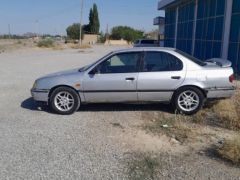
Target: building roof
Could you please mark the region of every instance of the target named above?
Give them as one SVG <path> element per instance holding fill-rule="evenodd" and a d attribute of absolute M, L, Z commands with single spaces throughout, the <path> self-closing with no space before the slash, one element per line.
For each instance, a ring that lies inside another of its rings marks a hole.
<path fill-rule="evenodd" d="M 167 6 L 175 2 L 177 0 L 160 0 L 158 4 L 158 10 L 162 10 Z"/>

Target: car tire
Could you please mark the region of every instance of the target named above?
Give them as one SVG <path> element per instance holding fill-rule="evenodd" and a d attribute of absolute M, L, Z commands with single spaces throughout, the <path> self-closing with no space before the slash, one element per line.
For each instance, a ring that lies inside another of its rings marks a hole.
<path fill-rule="evenodd" d="M 187 115 L 192 115 L 198 112 L 203 107 L 205 99 L 205 97 L 202 91 L 199 89 L 195 87 L 183 87 L 178 90 L 174 96 L 174 103 L 173 101 L 176 110 L 181 113 Z"/>
<path fill-rule="evenodd" d="M 55 113 L 63 115 L 68 115 L 72 114 L 78 110 L 80 106 L 81 103 L 80 98 L 76 91 L 75 90 L 68 87 L 59 87 L 53 91 L 50 97 L 50 101 L 49 103 L 51 108 Z"/>

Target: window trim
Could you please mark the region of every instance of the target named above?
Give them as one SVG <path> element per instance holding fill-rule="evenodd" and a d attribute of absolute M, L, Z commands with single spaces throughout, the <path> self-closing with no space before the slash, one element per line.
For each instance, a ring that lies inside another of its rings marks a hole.
<path fill-rule="evenodd" d="M 179 58 L 172 54 L 168 52 L 164 51 L 156 51 L 152 50 L 150 51 L 144 51 L 142 59 L 140 65 L 140 72 L 143 73 L 153 73 L 168 72 L 178 72 L 183 71 L 184 67 L 184 65 L 183 61 L 179 59 Z M 142 70 L 144 69 L 144 63 L 146 55 L 146 53 L 153 53 L 151 52 L 156 53 L 165 53 L 174 57 L 179 61 L 181 62 L 182 66 L 180 70 L 176 70 L 160 71 L 146 71 Z"/>

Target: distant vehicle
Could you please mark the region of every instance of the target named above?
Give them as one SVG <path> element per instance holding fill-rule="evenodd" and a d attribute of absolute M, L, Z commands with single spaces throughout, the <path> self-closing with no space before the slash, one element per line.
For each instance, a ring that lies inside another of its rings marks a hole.
<path fill-rule="evenodd" d="M 131 49 L 121 50 L 110 53 L 96 62 L 82 68 L 48 75 L 36 80 L 31 91 L 33 97 L 35 101 L 43 102 L 48 105 L 57 113 L 64 115 L 71 114 L 78 110 L 81 105 L 87 103 L 117 103 L 140 102 L 163 102 L 172 103 L 178 111 L 188 115 L 194 114 L 201 109 L 206 100 L 224 98 L 228 98 L 232 96 L 235 90 L 233 83 L 234 78 L 233 71 L 231 67 L 231 62 L 221 59 L 212 59 L 207 62 L 203 62 L 193 57 L 178 50 L 169 48 L 133 48 Z"/>
<path fill-rule="evenodd" d="M 141 40 L 137 40 L 134 44 L 133 46 L 136 47 L 159 47 L 159 42 L 156 40 L 151 40 L 143 39 L 139 39 Z"/>

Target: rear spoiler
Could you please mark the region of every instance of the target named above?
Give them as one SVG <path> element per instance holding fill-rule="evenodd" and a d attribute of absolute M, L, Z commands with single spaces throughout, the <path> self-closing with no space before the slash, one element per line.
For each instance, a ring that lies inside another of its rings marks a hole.
<path fill-rule="evenodd" d="M 219 58 L 215 58 L 211 59 L 205 61 L 208 63 L 213 63 L 219 66 L 224 68 L 229 67 L 233 66 L 232 65 L 232 62 L 228 60 Z"/>

